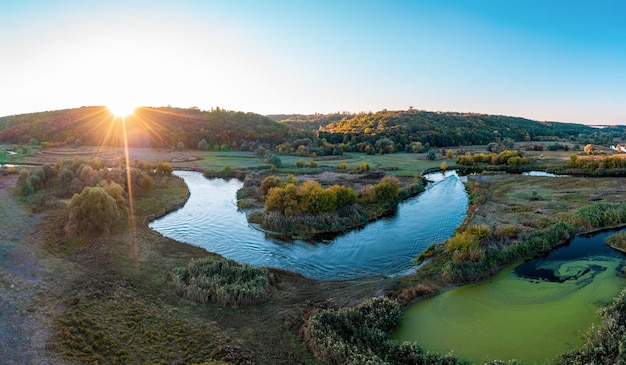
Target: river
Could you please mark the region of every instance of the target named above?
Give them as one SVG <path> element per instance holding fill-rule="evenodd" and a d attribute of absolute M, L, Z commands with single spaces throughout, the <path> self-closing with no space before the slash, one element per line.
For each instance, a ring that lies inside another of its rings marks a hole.
<path fill-rule="evenodd" d="M 401 203 L 396 213 L 326 241 L 315 242 L 282 239 L 268 235 L 249 225 L 244 212 L 236 208 L 236 192 L 243 186 L 239 180 L 207 179 L 197 172 L 175 171 L 176 175 L 184 179 L 190 190 L 190 197 L 184 207 L 150 223 L 150 227 L 168 237 L 200 247 L 241 263 L 280 268 L 300 273 L 307 277 L 324 280 L 347 279 L 376 275 L 393 276 L 402 275 L 415 270 L 416 265 L 411 261 L 431 244 L 448 239 L 465 218 L 468 205 L 468 198 L 460 178 L 453 173 L 442 175 L 432 174 L 430 178 L 437 181 L 428 185 L 426 191 Z"/>

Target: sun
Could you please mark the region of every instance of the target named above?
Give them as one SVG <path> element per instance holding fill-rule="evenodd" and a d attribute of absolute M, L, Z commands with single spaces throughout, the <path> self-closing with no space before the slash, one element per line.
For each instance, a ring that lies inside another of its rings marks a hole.
<path fill-rule="evenodd" d="M 137 107 L 133 104 L 122 102 L 118 102 L 114 103 L 107 104 L 107 109 L 117 118 L 125 118 L 133 114 Z"/>

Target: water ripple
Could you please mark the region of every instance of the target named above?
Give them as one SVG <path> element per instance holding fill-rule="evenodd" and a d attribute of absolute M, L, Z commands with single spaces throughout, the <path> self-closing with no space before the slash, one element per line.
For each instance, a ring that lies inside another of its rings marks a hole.
<path fill-rule="evenodd" d="M 468 200 L 464 187 L 456 175 L 452 175 L 430 185 L 425 192 L 400 204 L 394 216 L 384 218 L 325 242 L 286 241 L 271 237 L 249 226 L 244 213 L 237 210 L 234 199 L 242 183 L 236 180 L 206 179 L 199 173 L 182 171 L 177 173 L 188 185 L 191 193 L 190 198 L 183 208 L 151 223 L 150 227 L 168 237 L 198 246 L 239 262 L 260 266 L 276 267 L 299 272 L 306 276 L 321 279 L 344 279 L 372 275 L 399 275 L 415 268 L 411 260 L 433 243 L 442 241 L 450 237 L 466 215 Z"/>

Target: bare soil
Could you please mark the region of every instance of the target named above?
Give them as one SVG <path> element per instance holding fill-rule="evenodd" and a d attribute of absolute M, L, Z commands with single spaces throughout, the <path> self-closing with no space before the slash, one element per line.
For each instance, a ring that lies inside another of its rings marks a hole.
<path fill-rule="evenodd" d="M 15 183 L 18 175 L 0 175 L 0 357 L 2 364 L 70 364 L 57 353 L 50 351 L 47 347 L 48 341 L 53 333 L 53 319 L 58 310 L 59 291 L 63 291 L 64 281 L 71 277 L 68 266 L 63 267 L 58 265 L 58 261 L 41 248 L 40 225 L 43 217 L 28 212 L 17 202 L 11 188 Z"/>

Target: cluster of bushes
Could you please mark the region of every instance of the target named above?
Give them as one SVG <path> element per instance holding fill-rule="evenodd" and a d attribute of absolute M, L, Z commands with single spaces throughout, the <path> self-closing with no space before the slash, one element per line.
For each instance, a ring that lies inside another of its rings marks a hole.
<path fill-rule="evenodd" d="M 335 211 L 317 215 L 306 214 L 286 216 L 276 211 L 271 211 L 263 213 L 249 213 L 248 220 L 252 223 L 258 223 L 265 229 L 276 232 L 303 237 L 323 233 L 341 232 L 347 229 L 359 226 L 367 222 L 372 219 L 371 214 L 364 205 L 355 204 L 350 206 L 339 209 Z"/>
<path fill-rule="evenodd" d="M 98 160 L 94 160 L 88 163 L 79 159 L 74 160 L 62 160 L 51 166 L 46 164 L 36 168 L 32 173 L 25 169 L 21 170 L 16 186 L 21 196 L 28 196 L 45 189 L 59 198 L 71 198 L 74 194 L 78 194 L 86 187 L 92 187 L 103 181 L 116 183 L 128 191 L 128 176 L 130 176 L 130 182 L 133 193 L 138 194 L 149 193 L 154 187 L 154 181 L 151 176 L 156 174 L 166 176 L 172 175 L 172 166 L 166 162 L 153 165 L 144 163 L 139 163 L 128 172 L 125 168 L 121 168 L 119 164 L 105 164 Z"/>
<path fill-rule="evenodd" d="M 499 153 L 483 154 L 485 153 L 477 153 L 473 155 L 466 155 L 458 156 L 456 163 L 465 166 L 473 166 L 480 163 L 485 164 L 497 165 L 520 166 L 529 163 L 528 159 L 524 157 L 520 151 L 506 150 Z"/>
<path fill-rule="evenodd" d="M 501 268 L 506 265 L 527 257 L 546 253 L 555 247 L 569 241 L 576 233 L 576 227 L 564 222 L 560 222 L 543 229 L 530 232 L 524 234 L 518 239 L 505 248 L 488 247 L 483 253 L 480 259 L 475 261 L 469 260 L 457 261 L 451 260 L 442 268 L 442 275 L 446 281 L 453 283 L 459 283 L 470 282 L 486 278 L 494 274 Z"/>
<path fill-rule="evenodd" d="M 490 228 L 483 225 L 471 225 L 461 232 L 456 232 L 454 236 L 444 242 L 447 251 L 452 254 L 452 257 L 455 262 L 462 262 L 467 260 L 476 261 L 482 259 L 484 246 L 492 236 Z"/>
<path fill-rule="evenodd" d="M 356 191 L 348 187 L 336 185 L 324 188 L 316 181 L 310 180 L 298 185 L 294 182 L 283 181 L 278 176 L 269 176 L 262 181 L 261 190 L 266 193 L 265 206 L 265 211 L 277 211 L 285 216 L 302 215 L 300 214 L 320 215 L 326 213 L 335 211 L 341 208 L 355 204 L 358 200 L 358 195 Z"/>
<path fill-rule="evenodd" d="M 234 169 L 227 165 L 220 170 L 206 169 L 203 172 L 203 176 L 207 178 L 216 178 L 231 179 L 235 179 L 244 180 L 246 173 L 239 169 Z"/>
<path fill-rule="evenodd" d="M 272 291 L 271 275 L 266 267 L 254 267 L 248 264 L 240 265 L 231 260 L 208 258 L 192 260 L 186 265 L 173 268 L 169 273 L 170 280 L 176 294 L 193 301 L 204 304 L 212 303 L 224 306 L 232 306 L 237 307 L 254 304 L 266 300 Z"/>
<path fill-rule="evenodd" d="M 54 166 L 43 165 L 34 169 L 32 173 L 25 169 L 20 170 L 16 186 L 19 194 L 33 204 L 35 209 L 44 209 L 50 206 L 56 206 L 57 198 L 70 198 L 68 232 L 73 235 L 90 235 L 107 233 L 128 215 L 128 202 L 129 190 L 135 197 L 150 194 L 156 184 L 150 174 L 161 174 L 163 180 L 172 173 L 171 165 L 166 163 L 150 164 L 143 162 L 136 163 L 134 167 L 127 170 L 121 167 L 103 163 L 99 160 L 94 160 L 88 163 L 80 159 L 59 161 Z"/>
<path fill-rule="evenodd" d="M 584 157 L 579 156 L 575 154 L 571 154 L 569 160 L 569 166 L 575 168 L 581 168 L 590 170 L 601 169 L 626 169 L 626 158 L 622 155 L 606 156 L 601 158 L 597 158 L 592 156 Z"/>

